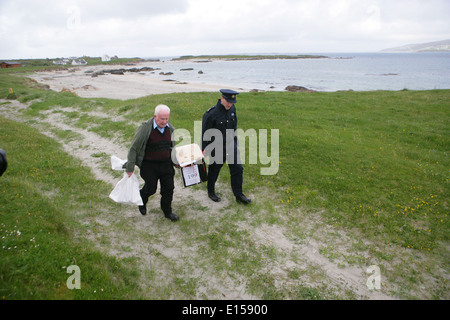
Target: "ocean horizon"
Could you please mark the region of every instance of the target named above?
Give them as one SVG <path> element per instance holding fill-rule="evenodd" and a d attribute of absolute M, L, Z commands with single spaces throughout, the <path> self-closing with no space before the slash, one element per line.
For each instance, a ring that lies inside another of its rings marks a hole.
<path fill-rule="evenodd" d="M 159 72 L 147 73 L 149 77 L 174 80 L 181 82 L 193 82 L 209 84 L 218 84 L 250 90 L 269 91 L 284 91 L 286 87 L 291 85 L 300 86 L 317 91 L 329 92 L 350 90 L 359 91 L 390 90 L 421 90 L 450 89 L 450 52 L 404 53 L 378 53 L 308 53 L 308 55 L 320 55 L 328 58 L 310 59 L 274 59 L 252 60 L 214 60 L 206 63 L 201 58 L 192 60 L 180 61 L 174 61 L 175 57 L 150 57 L 145 59 L 158 59 L 162 62 L 157 66 L 165 73 L 171 73 L 170 78 L 166 75 L 160 75 Z M 296 54 L 248 54 L 252 55 L 298 55 Z M 153 62 L 149 60 L 148 66 L 152 67 Z"/>

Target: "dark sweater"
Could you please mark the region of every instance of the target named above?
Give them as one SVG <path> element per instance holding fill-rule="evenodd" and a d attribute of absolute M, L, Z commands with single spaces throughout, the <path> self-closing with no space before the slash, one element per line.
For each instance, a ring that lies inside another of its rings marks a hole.
<path fill-rule="evenodd" d="M 171 133 L 168 127 L 165 128 L 162 134 L 158 129 L 153 130 L 150 135 L 146 144 L 145 154 L 144 159 L 150 161 L 158 162 L 169 161 L 171 158 L 171 148 L 172 144 L 171 137 Z"/>

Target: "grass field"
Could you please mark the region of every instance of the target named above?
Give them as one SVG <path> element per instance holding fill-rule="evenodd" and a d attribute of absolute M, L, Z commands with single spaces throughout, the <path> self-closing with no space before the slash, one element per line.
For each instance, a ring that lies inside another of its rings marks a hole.
<path fill-rule="evenodd" d="M 266 299 L 355 299 L 356 295 L 328 282 L 313 266 L 299 267 L 302 257 L 293 253 L 287 254 L 271 244 L 261 245 L 254 237 L 263 226 L 279 227 L 291 242 L 300 245 L 312 238 L 318 241 L 320 255 L 340 267 L 379 265 L 385 278 L 383 290 L 390 296 L 405 299 L 448 299 L 449 233 L 448 201 L 449 197 L 449 128 L 450 90 L 416 91 L 397 91 L 312 93 L 265 92 L 240 94 L 237 105 L 238 126 L 244 130 L 280 129 L 279 172 L 272 176 L 259 175 L 262 164 L 245 165 L 244 191 L 255 199 L 251 207 L 229 204 L 215 216 L 198 219 L 184 206 L 177 208 L 181 218 L 178 225 L 185 242 L 198 249 L 192 263 L 245 284 L 246 290 L 255 297 Z M 41 90 L 32 80 L 0 73 L 0 98 L 5 98 L 12 87 L 19 101 L 30 105 L 20 113 L 23 124 L 1 118 L 0 147 L 7 150 L 11 164 L 1 181 L 0 200 L 1 282 L 0 295 L 3 299 L 94 299 L 98 297 L 115 299 L 144 298 L 165 299 L 170 289 L 172 298 L 209 298 L 198 293 L 202 283 L 201 277 L 174 277 L 171 284 L 154 283 L 156 290 L 142 289 L 142 270 L 134 268 L 133 258 L 126 259 L 109 256 L 78 235 L 87 227 L 79 220 L 119 206 L 105 198 L 111 187 L 90 177 L 77 160 L 67 155 L 52 139 L 40 135 L 34 127 L 45 118 L 44 112 L 60 113 L 74 126 L 106 138 L 113 136 L 126 146 L 131 142 L 138 123 L 148 119 L 157 104 L 166 104 L 172 109 L 171 122 L 178 128 L 188 129 L 193 136 L 194 121 L 199 121 L 206 109 L 215 104 L 218 94 L 202 93 L 157 95 L 134 100 L 82 99 L 70 93 L 59 93 Z M 81 262 L 91 277 L 82 281 L 92 290 L 67 290 L 65 280 L 68 276 L 64 268 Z M 183 275 L 181 267 L 155 251 L 155 257 Z M 229 173 L 224 168 L 218 181 L 229 190 Z M 347 252 L 338 245 L 344 234 L 350 240 Z M 76 139 L 73 133 L 59 131 L 60 140 Z M 96 117 L 95 112 L 118 116 L 119 120 Z M 150 287 L 157 271 L 146 270 Z M 297 267 L 282 267 L 286 260 L 297 262 Z M 286 272 L 273 274 L 274 262 Z M 94 232 L 101 238 L 104 230 L 100 225 Z M 156 236 L 145 235 L 145 240 L 154 241 Z M 206 207 L 198 206 L 195 211 L 207 211 Z M 110 154 L 99 154 L 107 162 Z M 193 188 L 201 194 L 203 185 Z M 195 207 L 194 199 L 187 204 Z"/>
<path fill-rule="evenodd" d="M 100 194 L 109 192 L 103 183 L 96 182 L 78 162 L 61 151 L 57 143 L 30 127 L 0 118 L 1 133 L 0 137 L 1 147 L 8 151 L 9 170 L 1 178 L 0 201 L 1 205 L 0 212 L 1 257 L 0 261 L 1 279 L 0 296 L 4 299 L 103 299 L 134 298 L 136 272 L 126 260 L 120 262 L 97 251 L 87 241 L 73 235 L 85 227 L 77 219 L 81 211 L 91 215 L 95 214 L 94 207 L 106 205 L 106 200 Z M 79 265 L 87 279 L 83 283 L 83 290 L 67 290 L 66 280 L 73 273 L 67 274 L 67 268 L 71 265 Z"/>

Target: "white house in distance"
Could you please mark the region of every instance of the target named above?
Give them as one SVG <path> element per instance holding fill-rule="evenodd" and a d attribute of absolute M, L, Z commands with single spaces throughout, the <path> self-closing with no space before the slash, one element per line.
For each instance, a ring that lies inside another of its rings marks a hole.
<path fill-rule="evenodd" d="M 87 65 L 88 63 L 83 59 L 73 59 L 72 61 L 72 65 Z"/>
<path fill-rule="evenodd" d="M 74 65 L 85 65 L 89 64 L 82 58 L 71 57 L 69 58 L 63 58 L 56 60 L 53 61 L 53 64 L 58 65 L 65 65 L 69 64 Z M 70 60 L 72 60 L 71 64 L 70 61 Z"/>
<path fill-rule="evenodd" d="M 62 59 L 53 61 L 53 64 L 58 65 L 65 65 L 71 62 L 69 61 L 71 60 L 64 58 Z"/>

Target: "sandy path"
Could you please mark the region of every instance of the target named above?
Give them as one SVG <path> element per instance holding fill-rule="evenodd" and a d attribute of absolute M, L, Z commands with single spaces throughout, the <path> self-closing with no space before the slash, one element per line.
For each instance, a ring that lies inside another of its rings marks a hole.
<path fill-rule="evenodd" d="M 114 213 L 98 211 L 95 218 L 89 217 L 82 218 L 85 224 L 102 226 L 102 241 L 94 232 L 83 235 L 91 239 L 102 251 L 121 258 L 133 256 L 139 258 L 142 262 L 143 275 L 148 272 L 148 268 L 158 270 L 158 274 L 151 284 L 143 277 L 142 282 L 142 287 L 147 290 L 149 286 L 154 286 L 155 282 L 163 287 L 173 280 L 172 268 L 184 268 L 190 264 L 186 260 L 197 256 L 196 248 L 188 246 L 183 240 L 183 234 L 173 223 L 164 218 L 159 208 L 159 186 L 156 194 L 150 198 L 147 206 L 150 211 L 146 216 L 142 216 L 135 206 L 120 205 L 120 210 Z M 111 191 L 120 178 L 114 177 L 113 171 L 105 168 L 104 158 L 91 156 L 104 153 L 126 159 L 128 148 L 114 141 L 109 140 L 89 131 L 75 127 L 60 112 L 73 112 L 73 108 L 57 108 L 41 113 L 46 116 L 35 125 L 42 133 L 60 142 L 66 152 L 82 161 L 83 166 L 90 170 L 97 180 L 101 180 L 111 185 Z M 198 298 L 239 300 L 244 299 L 258 299 L 244 291 L 245 284 L 235 282 L 227 277 L 216 277 L 214 270 L 209 270 L 208 266 L 195 267 L 189 266 L 190 276 L 201 277 L 204 284 L 198 289 Z M 199 197 L 200 192 L 183 186 L 178 171 L 175 178 L 175 195 L 173 203 L 173 208 L 179 208 L 194 201 L 200 206 L 209 210 L 197 213 L 195 218 L 202 218 L 219 211 L 223 207 L 229 205 L 230 199 L 224 198 L 220 204 L 210 201 L 205 194 Z M 23 121 L 20 111 L 27 108 L 32 102 L 25 104 L 12 100 L 10 104 L 0 105 L 1 116 L 17 121 Z M 64 131 L 69 130 L 77 134 L 78 138 L 68 141 L 61 141 L 59 137 L 51 131 L 56 128 Z M 171 261 L 169 266 L 164 264 L 163 259 L 154 259 L 155 252 L 158 252 Z M 140 240 L 147 234 L 155 235 L 152 244 Z M 139 175 L 139 167 L 135 172 L 142 184 L 143 182 Z M 99 116 L 99 113 L 92 113 L 91 116 Z M 104 246 L 105 238 L 109 244 Z M 0 103 L 8 101 L 0 99 Z"/>

